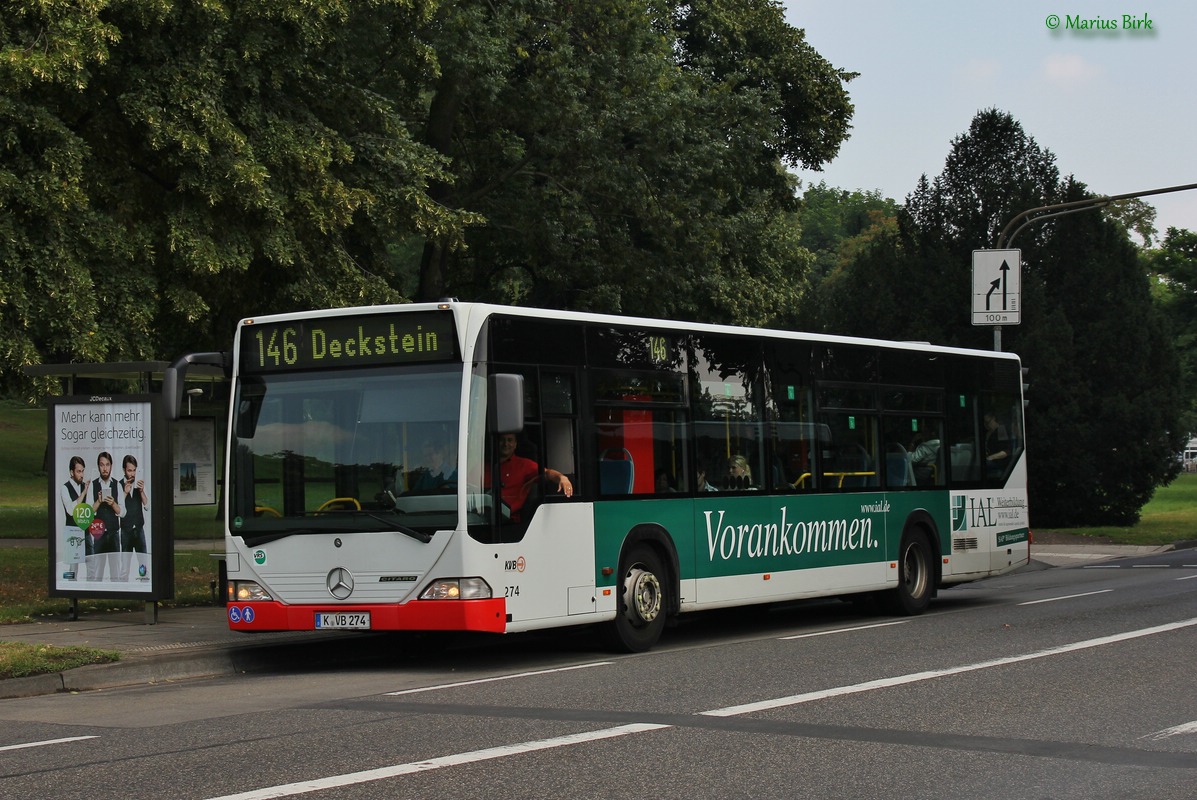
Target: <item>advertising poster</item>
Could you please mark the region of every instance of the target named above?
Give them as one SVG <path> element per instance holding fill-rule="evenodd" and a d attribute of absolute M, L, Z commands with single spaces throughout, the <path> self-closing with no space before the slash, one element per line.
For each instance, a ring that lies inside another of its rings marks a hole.
<path fill-rule="evenodd" d="M 216 503 L 216 488 L 217 484 L 216 465 L 215 423 L 212 418 L 179 419 L 171 426 L 174 444 L 174 470 L 173 493 L 175 505 L 210 505 Z"/>
<path fill-rule="evenodd" d="M 63 398 L 50 406 L 49 441 L 53 464 L 50 476 L 50 594 L 160 599 L 162 590 L 173 591 L 173 572 L 159 569 L 163 552 L 169 549 L 168 531 L 156 531 L 170 507 L 169 486 L 159 485 L 160 459 L 170 457 L 159 439 L 163 425 L 152 398 L 138 396 Z"/>

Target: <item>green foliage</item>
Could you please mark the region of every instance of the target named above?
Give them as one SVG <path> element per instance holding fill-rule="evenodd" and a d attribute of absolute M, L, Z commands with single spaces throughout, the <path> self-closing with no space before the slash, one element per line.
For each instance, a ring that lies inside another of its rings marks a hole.
<path fill-rule="evenodd" d="M 80 646 L 60 646 L 0 641 L 0 680 L 55 673 L 90 664 L 110 663 L 120 660 L 119 652 Z"/>
<path fill-rule="evenodd" d="M 810 283 L 819 302 L 803 304 L 801 314 L 794 313 L 790 323 L 801 329 L 838 328 L 841 321 L 859 316 L 861 304 L 869 304 L 882 298 L 860 283 L 869 280 L 869 269 L 863 266 L 865 262 L 879 258 L 889 264 L 898 256 L 894 248 L 897 240 L 899 206 L 876 191 L 849 191 L 831 188 L 822 182 L 807 189 L 802 198 L 800 243 L 814 254 Z M 883 331 L 895 325 L 881 320 L 888 307 L 904 315 L 911 312 L 883 302 L 864 314 L 872 323 L 874 335 L 885 335 Z M 902 324 L 895 328 L 903 331 L 906 326 Z"/>
<path fill-rule="evenodd" d="M 1184 405 L 1180 429 L 1189 436 L 1197 435 L 1197 233 L 1185 229 L 1169 228 L 1159 248 L 1146 253 L 1145 258 L 1149 270 L 1155 280 L 1154 290 L 1170 322 L 1182 368 Z"/>
<path fill-rule="evenodd" d="M 1135 545 L 1164 545 L 1177 542 L 1193 541 L 1197 525 L 1197 474 L 1186 473 L 1180 475 L 1173 481 L 1165 486 L 1160 486 L 1143 509 L 1140 520 L 1132 526 L 1106 527 L 1070 527 L 1069 532 L 1078 535 L 1098 537 L 1116 544 Z M 1033 528 L 1037 539 L 1049 529 L 1037 526 Z"/>
<path fill-rule="evenodd" d="M 1117 201 L 1103 208 L 1102 212 L 1107 219 L 1115 223 L 1128 235 L 1133 234 L 1138 236 L 1142 241 L 1144 247 L 1151 247 L 1158 234 L 1155 224 L 1157 213 L 1155 208 L 1141 198 L 1131 198 L 1125 200 Z"/>
<path fill-rule="evenodd" d="M 953 139 L 943 172 L 935 179 L 928 193 L 922 186 L 907 204 L 920 228 L 934 230 L 946 240 L 979 248 L 996 246 L 999 233 L 1010 219 L 1022 210 L 1058 202 L 1059 174 L 1053 153 L 1039 147 L 1012 116 L 994 108 L 977 113 L 966 132 Z M 1018 239 L 1021 247 L 1038 231 L 1030 229 Z"/>
<path fill-rule="evenodd" d="M 63 3 L 22 0 L 0 26 L 0 208 L 0 308 L 2 388 L 31 394 L 51 388 L 26 382 L 18 367 L 38 362 L 170 357 L 184 350 L 226 347 L 236 318 L 265 311 L 400 300 L 387 249 L 397 236 L 416 233 L 458 242 L 469 216 L 438 205 L 424 191 L 432 181 L 450 180 L 443 161 L 412 135 L 408 121 L 424 107 L 424 82 L 434 67 L 431 51 L 412 34 L 430 18 L 424 0 L 223 2 L 197 4 L 164 0 Z"/>
<path fill-rule="evenodd" d="M 8 507 L 35 505 L 45 508 L 47 500 L 47 477 L 44 464 L 46 452 L 47 422 L 45 409 L 28 407 L 6 400 L 0 400 L 0 437 L 5 443 L 8 456 L 0 460 L 0 528 L 9 527 L 10 521 L 5 513 Z M 45 536 L 45 521 L 34 536 Z"/>
<path fill-rule="evenodd" d="M 40 547 L 14 547 L 5 549 L 4 558 L 0 560 L 0 625 L 32 622 L 43 616 L 60 616 L 67 613 L 71 599 L 62 597 L 49 598 L 47 584 L 47 549 Z M 220 598 L 219 592 L 214 596 L 212 583 L 217 579 L 217 563 L 204 552 L 179 550 L 175 555 L 174 598 L 162 602 L 163 607 L 176 607 L 214 605 Z M 78 606 L 81 613 L 91 614 L 109 611 L 126 611 L 142 608 L 144 600 L 116 600 L 80 597 Z"/>
<path fill-rule="evenodd" d="M 833 156 L 848 132 L 852 109 L 844 86 L 854 75 L 832 67 L 788 24 L 775 0 L 556 3 L 551 0 L 376 0 L 358 4 L 345 0 L 11 0 L 0 22 L 0 389 L 33 398 L 56 387 L 27 379 L 19 368 L 35 363 L 170 358 L 187 350 L 225 349 L 237 319 L 269 312 L 444 296 L 753 322 L 779 318 L 804 294 L 810 256 L 798 241 L 794 182 L 783 165 L 817 166 Z"/>
<path fill-rule="evenodd" d="M 1031 375 L 1027 421 L 1031 510 L 1036 526 L 1131 525 L 1155 489 L 1176 475 L 1175 453 L 1179 445 L 1179 366 L 1174 346 L 1124 222 L 1092 212 L 1081 212 L 1023 230 L 1015 243 L 1022 251 L 1022 325 L 1003 328 L 1003 348 L 1020 354 Z M 972 250 L 993 246 L 1008 221 L 1025 209 L 1089 197 L 1086 187 L 1073 179 L 1060 180 L 1051 153 L 1040 148 L 1007 113 L 987 109 L 974 118 L 968 132 L 954 139 L 943 173 L 930 182 L 924 177 L 908 199 L 895 231 L 884 231 L 821 284 L 808 313 L 830 331 L 990 348 L 992 329 L 969 325 Z"/>
<path fill-rule="evenodd" d="M 1163 315 L 1151 296 L 1149 283 L 1125 230 L 1094 212 L 1061 217 L 1041 258 L 1039 277 L 1050 293 L 1052 306 L 1067 319 L 1072 335 L 1072 359 L 1063 373 L 1048 372 L 1039 383 L 1058 383 L 1059 392 L 1072 392 L 1079 413 L 1032 401 L 1027 423 L 1028 430 L 1052 430 L 1056 436 L 1068 431 L 1067 450 L 1048 448 L 1037 456 L 1041 469 L 1069 479 L 1049 491 L 1040 485 L 1036 498 L 1046 519 L 1070 519 L 1075 524 L 1132 524 L 1158 484 L 1169 482 L 1177 473 L 1175 454 L 1179 449 L 1180 374 L 1178 358 Z M 1064 201 L 1080 200 L 1088 194 L 1084 186 L 1071 180 L 1064 185 Z M 1024 347 L 1024 362 L 1039 374 L 1035 359 L 1054 356 Z M 1078 452 L 1093 454 L 1088 458 L 1076 458 Z"/>
<path fill-rule="evenodd" d="M 743 322 L 771 320 L 792 309 L 804 291 L 809 257 L 797 241 L 794 183 L 781 164 L 815 164 L 833 155 L 846 133 L 851 110 L 843 85 L 851 76 L 826 64 L 782 18 L 780 6 L 763 0 L 703 4 L 661 3 L 648 6 L 617 0 L 571 5 L 526 0 L 487 8 L 475 3 L 451 3 L 442 8 L 435 46 L 443 68 L 430 106 L 428 142 L 453 159 L 458 181 L 433 193 L 444 204 L 477 212 L 488 222 L 467 232 L 465 252 L 433 239 L 425 250 L 419 296 L 428 300 L 442 294 L 551 306 Z"/>

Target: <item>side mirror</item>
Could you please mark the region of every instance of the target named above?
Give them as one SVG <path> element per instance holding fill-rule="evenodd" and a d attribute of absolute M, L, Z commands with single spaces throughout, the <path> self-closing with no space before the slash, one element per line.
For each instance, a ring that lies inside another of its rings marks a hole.
<path fill-rule="evenodd" d="M 227 380 L 232 375 L 232 355 L 228 352 L 188 353 L 176 359 L 164 372 L 162 393 L 166 406 L 168 420 L 177 421 L 180 416 L 187 367 L 192 364 L 201 364 L 221 367 Z"/>
<path fill-rule="evenodd" d="M 495 433 L 519 433 L 523 430 L 524 410 L 524 399 L 523 376 L 519 374 L 498 373 L 490 376 L 490 400 L 488 407 L 490 430 Z"/>

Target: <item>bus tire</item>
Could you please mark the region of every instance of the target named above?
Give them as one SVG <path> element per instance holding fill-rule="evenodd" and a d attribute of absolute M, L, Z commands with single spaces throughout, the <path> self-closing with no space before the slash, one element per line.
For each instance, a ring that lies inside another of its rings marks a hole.
<path fill-rule="evenodd" d="M 614 621 L 606 626 L 605 637 L 609 646 L 621 652 L 643 652 L 648 650 L 658 641 L 666 622 L 668 605 L 665 592 L 668 581 L 661 558 L 653 548 L 641 543 L 631 548 L 622 561 L 618 586 L 617 611 Z"/>
<path fill-rule="evenodd" d="M 928 538 L 923 529 L 915 528 L 906 532 L 902 537 L 897 560 L 899 575 L 897 587 L 884 593 L 882 597 L 883 604 L 887 611 L 895 615 L 911 616 L 921 614 L 928 607 L 934 588 L 934 569 L 932 561 L 932 553 Z"/>

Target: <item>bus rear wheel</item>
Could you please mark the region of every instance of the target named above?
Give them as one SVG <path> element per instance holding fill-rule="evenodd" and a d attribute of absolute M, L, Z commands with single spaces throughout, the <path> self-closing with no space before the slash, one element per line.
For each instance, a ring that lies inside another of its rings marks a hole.
<path fill-rule="evenodd" d="M 649 650 L 658 640 L 666 623 L 667 610 L 664 567 L 658 554 L 650 547 L 639 545 L 632 548 L 623 559 L 618 587 L 617 613 L 614 621 L 607 626 L 606 637 L 609 646 L 624 652 L 643 652 Z"/>
<path fill-rule="evenodd" d="M 933 587 L 933 572 L 931 548 L 926 534 L 920 530 L 911 530 L 904 534 L 899 548 L 898 561 L 899 578 L 897 587 L 885 593 L 882 597 L 885 608 L 891 613 L 906 616 L 916 615 L 924 612 L 930 603 Z"/>

